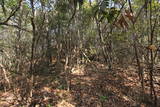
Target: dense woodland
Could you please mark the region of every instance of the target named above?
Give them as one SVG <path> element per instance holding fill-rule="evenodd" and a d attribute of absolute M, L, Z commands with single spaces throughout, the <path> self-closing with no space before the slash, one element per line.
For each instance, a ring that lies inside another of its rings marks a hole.
<path fill-rule="evenodd" d="M 160 107 L 160 0 L 0 0 L 0 107 Z"/>

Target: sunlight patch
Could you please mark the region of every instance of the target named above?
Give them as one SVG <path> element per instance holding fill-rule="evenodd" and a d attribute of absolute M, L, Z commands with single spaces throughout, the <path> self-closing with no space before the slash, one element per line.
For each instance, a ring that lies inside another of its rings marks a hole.
<path fill-rule="evenodd" d="M 57 107 L 75 107 L 75 105 L 71 104 L 68 102 L 64 100 L 61 101 L 60 100 L 56 106 Z"/>
<path fill-rule="evenodd" d="M 84 66 L 80 66 L 78 67 L 77 65 L 75 68 L 74 66 L 71 70 L 71 74 L 76 75 L 84 75 Z"/>

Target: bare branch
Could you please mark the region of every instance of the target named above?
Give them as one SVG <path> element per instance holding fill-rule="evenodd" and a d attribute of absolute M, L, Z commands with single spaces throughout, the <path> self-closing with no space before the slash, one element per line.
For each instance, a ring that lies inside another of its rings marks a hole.
<path fill-rule="evenodd" d="M 130 11 L 132 14 L 133 12 L 131 2 L 131 0 L 128 0 Z"/>
<path fill-rule="evenodd" d="M 78 1 L 74 0 L 74 11 L 70 19 L 69 20 L 68 26 L 70 26 L 71 22 L 74 18 L 76 14 L 77 10 L 77 2 Z"/>
<path fill-rule="evenodd" d="M 12 16 L 14 16 L 16 12 L 20 9 L 22 0 L 20 0 L 18 5 L 16 9 L 14 10 L 12 10 L 12 11 L 8 17 L 4 22 L 0 22 L 0 25 L 4 25 L 6 23 L 10 20 Z"/>
<path fill-rule="evenodd" d="M 135 24 L 137 20 L 142 11 L 147 5 L 149 2 L 150 1 L 146 0 L 144 4 L 141 8 L 139 12 L 137 14 L 135 18 L 134 22 Z"/>
<path fill-rule="evenodd" d="M 6 23 L 0 23 L 0 25 L 11 27 L 21 30 L 31 33 L 33 31 L 23 28 L 19 27 L 21 26 L 15 25 L 14 25 Z"/>

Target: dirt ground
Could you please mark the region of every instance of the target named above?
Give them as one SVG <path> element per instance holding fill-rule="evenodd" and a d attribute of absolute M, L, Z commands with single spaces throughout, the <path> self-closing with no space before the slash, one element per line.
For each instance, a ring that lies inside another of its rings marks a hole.
<path fill-rule="evenodd" d="M 36 76 L 36 85 L 33 93 L 33 97 L 32 99 L 33 105 L 30 107 L 152 107 L 151 103 L 152 103 L 149 98 L 149 92 L 148 83 L 146 80 L 145 85 L 145 94 L 143 95 L 141 91 L 140 83 L 138 77 L 138 75 L 134 66 L 129 66 L 125 69 L 123 69 L 119 67 L 114 68 L 111 72 L 107 70 L 105 65 L 101 64 L 95 62 L 94 66 L 88 65 L 84 65 L 77 67 L 72 68 L 70 76 L 69 75 L 71 83 L 71 84 L 69 92 L 66 88 L 65 76 L 64 73 L 60 74 L 58 75 L 60 76 L 50 75 L 42 75 Z M 28 107 L 26 106 L 19 106 L 18 103 L 18 98 L 13 94 L 11 90 L 10 91 L 4 92 L 0 92 L 0 107 Z M 160 86 L 156 85 L 156 90 L 158 98 L 158 107 L 160 107 Z"/>

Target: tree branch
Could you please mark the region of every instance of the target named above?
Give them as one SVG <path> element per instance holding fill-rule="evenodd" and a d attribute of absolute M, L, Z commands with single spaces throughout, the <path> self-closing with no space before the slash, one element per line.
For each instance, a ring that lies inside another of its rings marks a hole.
<path fill-rule="evenodd" d="M 142 11 L 147 5 L 149 2 L 150 1 L 146 0 L 144 4 L 141 8 L 139 12 L 137 14 L 135 18 L 134 22 L 135 24 L 137 20 Z"/>
<path fill-rule="evenodd" d="M 0 25 L 5 26 L 11 27 L 21 30 L 31 33 L 33 31 L 23 28 L 19 27 L 21 26 L 15 25 L 14 25 L 6 23 L 1 23 L 0 21 Z"/>
<path fill-rule="evenodd" d="M 19 2 L 18 7 L 14 10 L 12 10 L 10 14 L 6 20 L 2 22 L 0 22 L 0 25 L 4 25 L 8 23 L 7 22 L 11 19 L 11 17 L 15 15 L 15 13 L 19 10 L 21 6 L 22 0 L 19 0 Z"/>

